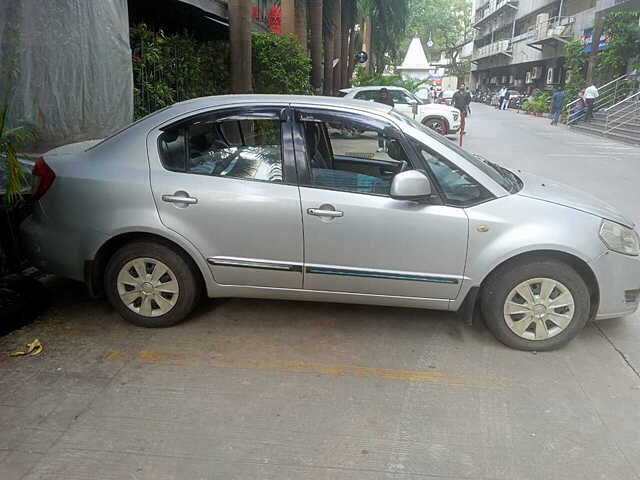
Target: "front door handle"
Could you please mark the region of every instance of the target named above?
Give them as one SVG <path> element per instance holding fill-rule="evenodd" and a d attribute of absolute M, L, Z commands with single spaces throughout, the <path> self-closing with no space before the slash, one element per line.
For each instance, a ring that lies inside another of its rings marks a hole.
<path fill-rule="evenodd" d="M 179 195 L 177 191 L 175 195 L 162 195 L 162 199 L 164 202 L 171 203 L 190 205 L 198 203 L 198 198 L 192 197 L 187 194 Z"/>
<path fill-rule="evenodd" d="M 343 217 L 344 213 L 341 211 L 331 210 L 327 210 L 310 208 L 306 211 L 310 215 L 321 217 L 336 218 Z"/>

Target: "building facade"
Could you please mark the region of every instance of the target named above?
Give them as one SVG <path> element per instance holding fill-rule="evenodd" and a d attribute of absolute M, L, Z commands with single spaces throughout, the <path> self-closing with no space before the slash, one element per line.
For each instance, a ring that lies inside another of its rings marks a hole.
<path fill-rule="evenodd" d="M 474 0 L 472 19 L 476 33 L 473 46 L 471 84 L 472 89 L 480 88 L 494 90 L 503 86 L 528 93 L 535 89 L 549 90 L 565 82 L 564 60 L 565 56 L 564 44 L 578 38 L 589 44 L 597 8 L 596 0 Z"/>

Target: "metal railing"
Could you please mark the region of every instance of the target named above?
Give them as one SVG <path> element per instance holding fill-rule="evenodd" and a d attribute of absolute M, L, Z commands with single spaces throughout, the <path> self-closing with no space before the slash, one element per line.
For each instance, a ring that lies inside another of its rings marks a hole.
<path fill-rule="evenodd" d="M 474 60 L 491 56 L 499 54 L 506 54 L 508 55 L 511 51 L 511 40 L 502 40 L 495 42 L 479 48 L 473 53 L 473 58 Z"/>
<path fill-rule="evenodd" d="M 517 4 L 518 4 L 518 0 L 497 0 L 493 5 L 486 8 L 482 9 L 482 12 L 477 12 L 474 19 L 474 25 L 484 20 L 504 7 L 509 6 L 515 9 Z M 483 7 L 487 4 L 484 2 Z"/>
<path fill-rule="evenodd" d="M 607 113 L 605 125 L 605 133 L 611 133 L 615 130 L 628 125 L 632 122 L 637 122 L 640 118 L 640 90 L 606 109 Z"/>
<path fill-rule="evenodd" d="M 594 111 L 599 110 L 605 110 L 615 105 L 619 102 L 624 100 L 631 92 L 633 87 L 629 76 L 626 74 L 617 78 L 598 88 L 599 95 L 594 102 Z M 583 118 L 586 112 L 584 108 L 579 108 L 580 97 L 575 99 L 565 106 L 568 113 L 568 118 L 567 122 L 569 125 L 578 121 Z"/>
<path fill-rule="evenodd" d="M 575 22 L 575 17 L 569 16 L 555 16 L 546 21 L 538 23 L 529 28 L 528 32 L 528 40 L 537 41 L 552 37 L 569 37 L 573 36 L 573 26 Z"/>

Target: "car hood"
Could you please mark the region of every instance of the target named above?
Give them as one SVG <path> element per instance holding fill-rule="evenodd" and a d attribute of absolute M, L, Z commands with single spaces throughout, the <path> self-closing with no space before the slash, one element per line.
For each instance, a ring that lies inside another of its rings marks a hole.
<path fill-rule="evenodd" d="M 517 174 L 522 180 L 524 184 L 523 189 L 517 194 L 527 197 L 561 205 L 591 214 L 634 228 L 634 223 L 619 212 L 616 208 L 597 198 L 583 191 L 549 179 L 535 175 L 518 171 Z"/>
<path fill-rule="evenodd" d="M 442 104 L 422 104 L 424 105 L 419 105 L 419 111 L 430 112 L 440 111 L 445 112 L 450 112 L 452 109 L 452 107 L 448 105 Z"/>

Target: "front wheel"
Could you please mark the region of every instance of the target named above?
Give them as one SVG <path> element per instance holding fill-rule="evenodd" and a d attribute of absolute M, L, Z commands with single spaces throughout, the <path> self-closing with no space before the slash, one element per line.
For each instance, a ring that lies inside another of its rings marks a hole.
<path fill-rule="evenodd" d="M 481 301 L 482 310 L 487 326 L 501 342 L 515 349 L 540 351 L 555 349 L 571 340 L 583 327 L 589 318 L 590 306 L 590 298 L 589 291 L 582 277 L 570 266 L 561 262 L 550 260 L 517 262 L 500 268 L 487 280 L 483 290 Z"/>
<path fill-rule="evenodd" d="M 194 271 L 184 257 L 172 249 L 162 244 L 149 242 L 128 244 L 116 252 L 107 265 L 105 277 L 105 290 L 109 301 L 124 319 L 136 325 L 146 327 L 166 327 L 180 323 L 192 310 L 200 297 L 200 287 Z"/>
<path fill-rule="evenodd" d="M 425 126 L 443 135 L 447 135 L 447 126 L 445 120 L 441 118 L 428 118 L 423 121 L 423 123 Z"/>

